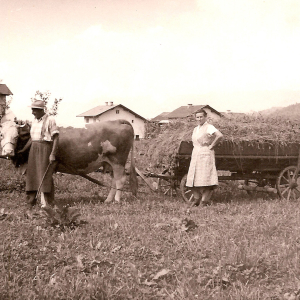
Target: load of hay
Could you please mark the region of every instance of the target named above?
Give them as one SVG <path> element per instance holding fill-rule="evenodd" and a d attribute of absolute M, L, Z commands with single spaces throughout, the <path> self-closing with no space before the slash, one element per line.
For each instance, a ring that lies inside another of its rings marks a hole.
<path fill-rule="evenodd" d="M 223 133 L 224 139 L 219 146 L 230 143 L 244 148 L 248 145 L 258 149 L 273 149 L 275 146 L 277 153 L 279 148 L 281 152 L 290 149 L 295 149 L 295 144 L 298 152 L 298 143 L 300 143 L 300 133 L 299 126 L 296 121 L 290 121 L 286 119 L 265 117 L 260 115 L 246 115 L 237 117 L 231 119 L 227 118 L 222 118 L 218 121 L 210 122 Z M 192 132 L 194 127 L 197 126 L 196 122 L 186 121 L 168 123 L 162 127 L 150 123 L 147 130 L 148 138 L 136 143 L 137 155 L 137 167 L 147 171 L 158 172 L 171 166 L 174 162 L 174 158 L 178 150 L 181 141 L 191 141 Z"/>

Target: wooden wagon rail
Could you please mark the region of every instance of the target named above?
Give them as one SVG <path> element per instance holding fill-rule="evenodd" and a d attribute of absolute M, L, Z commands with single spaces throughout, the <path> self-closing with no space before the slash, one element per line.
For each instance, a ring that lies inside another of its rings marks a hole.
<path fill-rule="evenodd" d="M 265 143 L 259 142 L 242 142 L 242 147 L 236 143 L 228 141 L 215 150 L 216 166 L 218 171 L 226 171 L 230 174 L 223 174 L 218 176 L 220 181 L 224 182 L 229 180 L 240 181 L 245 183 L 239 186 L 250 193 L 251 191 L 276 192 L 280 198 L 287 199 L 300 199 L 300 180 L 299 176 L 300 164 L 300 145 L 295 143 L 274 145 L 270 141 Z M 149 177 L 155 177 L 168 182 L 170 187 L 180 187 L 181 193 L 185 201 L 192 201 L 192 195 L 191 191 L 185 184 L 193 147 L 191 142 L 182 141 L 175 156 L 175 167 L 168 174 L 158 174 L 150 173 Z"/>

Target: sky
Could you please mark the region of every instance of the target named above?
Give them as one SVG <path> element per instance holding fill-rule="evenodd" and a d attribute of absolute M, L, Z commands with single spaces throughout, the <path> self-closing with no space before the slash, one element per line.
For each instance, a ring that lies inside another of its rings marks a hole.
<path fill-rule="evenodd" d="M 65 126 L 76 126 L 84 123 L 82 119 L 75 116 L 107 101 L 122 104 L 145 118 L 151 118 L 163 112 L 171 111 L 181 106 L 191 104 L 198 105 L 207 104 L 219 111 L 247 112 L 294 104 L 298 101 L 300 94 L 300 1 L 295 0 L 125 0 L 11 0 L 0 2 L 0 80 L 7 85 L 13 94 L 11 109 L 19 119 L 32 119 L 30 104 L 37 90 L 51 92 L 51 98 L 62 98 L 57 118 L 59 124 Z"/>

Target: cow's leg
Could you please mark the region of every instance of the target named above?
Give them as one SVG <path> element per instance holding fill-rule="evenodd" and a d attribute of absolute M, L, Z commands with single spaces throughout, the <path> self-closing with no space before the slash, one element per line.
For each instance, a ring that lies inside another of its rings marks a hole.
<path fill-rule="evenodd" d="M 116 191 L 116 183 L 114 177 L 112 177 L 111 188 L 109 193 L 105 201 L 105 203 L 109 203 L 113 201 L 115 197 Z"/>
<path fill-rule="evenodd" d="M 121 200 L 122 190 L 126 181 L 125 167 L 121 165 L 117 165 L 113 166 L 113 172 L 116 185 L 116 188 L 115 201 L 118 202 Z"/>
<path fill-rule="evenodd" d="M 113 201 L 114 200 L 117 202 L 119 202 L 121 198 L 122 190 L 124 186 L 124 184 L 126 180 L 125 167 L 121 165 L 112 165 L 113 171 L 113 176 L 111 186 L 112 187 L 106 200 L 105 199 L 105 203 L 108 203 Z"/>

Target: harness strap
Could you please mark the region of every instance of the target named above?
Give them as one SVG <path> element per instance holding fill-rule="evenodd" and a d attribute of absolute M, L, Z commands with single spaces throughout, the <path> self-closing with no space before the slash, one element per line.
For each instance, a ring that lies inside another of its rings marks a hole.
<path fill-rule="evenodd" d="M 5 143 L 2 147 L 2 149 L 5 145 L 9 144 L 13 144 L 11 145 L 15 146 L 15 143 L 13 143 L 9 141 L 10 142 Z"/>

